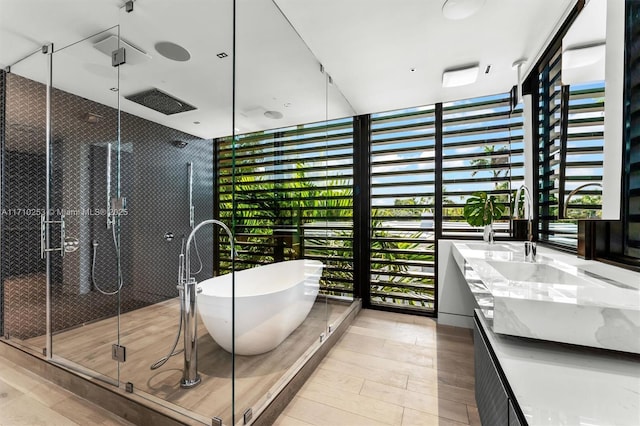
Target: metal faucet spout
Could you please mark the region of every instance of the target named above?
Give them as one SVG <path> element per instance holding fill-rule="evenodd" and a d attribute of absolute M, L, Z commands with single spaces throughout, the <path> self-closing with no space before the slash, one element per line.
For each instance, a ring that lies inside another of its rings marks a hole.
<path fill-rule="evenodd" d="M 196 279 L 191 277 L 190 263 L 190 252 L 191 242 L 196 232 L 202 227 L 209 224 L 219 225 L 227 234 L 230 242 L 230 250 L 232 258 L 234 258 L 235 250 L 232 233 L 226 224 L 218 220 L 210 219 L 202 222 L 193 228 L 187 239 L 185 246 L 185 254 L 180 256 L 180 260 L 179 271 L 180 275 L 179 280 L 182 287 L 182 297 L 181 304 L 183 320 L 184 342 L 184 359 L 183 376 L 180 383 L 181 388 L 190 388 L 195 386 L 200 383 L 201 379 L 197 369 L 197 297 L 198 291 Z"/>
<path fill-rule="evenodd" d="M 524 245 L 525 260 L 532 262 L 535 262 L 536 256 L 536 244 L 533 240 L 533 212 L 532 199 L 529 188 L 524 184 L 519 187 L 516 193 L 516 196 L 514 202 L 514 219 L 519 219 L 519 208 L 520 194 L 524 192 L 524 216 L 526 216 L 527 222 L 527 240 Z"/>
<path fill-rule="evenodd" d="M 484 238 L 489 244 L 494 244 L 493 215 L 494 217 L 493 202 L 491 202 L 490 196 L 487 196 L 485 201 L 484 208 L 484 221 L 489 220 L 488 229 L 485 229 L 485 233 Z M 487 206 L 489 206 L 490 214 L 488 218 L 486 213 L 487 209 Z"/>
<path fill-rule="evenodd" d="M 532 230 L 533 217 L 532 210 L 533 212 L 532 204 L 532 200 L 529 188 L 524 184 L 519 187 L 516 193 L 514 204 L 514 213 L 513 215 L 514 219 L 520 219 L 519 210 L 520 195 L 524 192 L 524 215 L 528 221 L 527 232 L 527 241 L 533 241 L 533 228 Z"/>

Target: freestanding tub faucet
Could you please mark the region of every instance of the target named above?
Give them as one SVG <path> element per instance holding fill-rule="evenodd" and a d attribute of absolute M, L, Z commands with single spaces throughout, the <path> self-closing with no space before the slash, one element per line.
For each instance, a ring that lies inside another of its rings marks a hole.
<path fill-rule="evenodd" d="M 525 256 L 525 260 L 531 261 L 535 261 L 536 255 L 536 244 L 533 240 L 533 213 L 532 200 L 529 188 L 526 185 L 522 184 L 517 191 L 514 202 L 514 219 L 519 219 L 519 208 L 520 194 L 523 193 L 525 198 L 524 203 L 524 215 L 527 220 L 527 240 L 524 245 Z"/>
<path fill-rule="evenodd" d="M 184 345 L 184 359 L 183 376 L 180 383 L 181 388 L 190 388 L 195 386 L 200 383 L 201 379 L 197 369 L 197 294 L 199 291 L 195 278 L 191 277 L 190 258 L 190 252 L 191 242 L 196 232 L 205 225 L 212 224 L 220 226 L 229 236 L 231 256 L 233 258 L 235 253 L 233 237 L 231 231 L 222 221 L 211 219 L 202 222 L 193 228 L 188 237 L 185 246 L 185 254 L 180 254 L 179 259 L 179 272 L 180 282 L 177 289 L 181 292 L 181 312 L 183 321 Z"/>

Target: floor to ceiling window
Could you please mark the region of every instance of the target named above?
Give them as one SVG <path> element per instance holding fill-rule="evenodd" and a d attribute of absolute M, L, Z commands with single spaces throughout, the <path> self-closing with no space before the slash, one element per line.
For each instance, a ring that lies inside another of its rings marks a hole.
<path fill-rule="evenodd" d="M 321 287 L 325 294 L 342 297 L 362 297 L 365 306 L 428 314 L 436 312 L 436 267 L 438 238 L 482 238 L 482 229 L 467 224 L 462 213 L 466 199 L 480 191 L 492 195 L 506 208 L 503 217 L 496 222 L 496 238 L 508 238 L 511 195 L 523 181 L 523 138 L 521 109 L 512 107 L 511 93 L 393 111 L 249 134 L 218 141 L 216 171 L 218 177 L 216 215 L 230 220 L 234 207 L 231 200 L 236 199 L 235 233 L 239 255 L 236 261 L 236 269 L 301 257 L 320 260 L 326 265 Z M 365 218 L 362 238 L 354 237 L 356 216 Z M 222 248 L 219 271 L 228 270 L 230 259 Z M 354 173 L 355 163 L 367 165 L 364 173 Z M 360 278 L 356 278 L 357 264 L 367 265 Z M 362 191 L 369 195 L 362 200 Z M 236 179 L 233 183 L 234 163 Z"/>
<path fill-rule="evenodd" d="M 512 99 L 509 93 L 448 103 L 443 105 L 442 201 L 443 209 L 442 237 L 449 238 L 479 237 L 482 229 L 469 226 L 463 216 L 463 208 L 468 198 L 480 192 L 495 196 L 496 201 L 505 207 L 503 216 L 492 225 L 497 237 L 508 237 L 510 233 L 510 218 L 512 194 L 524 180 L 524 150 L 521 108 L 512 108 Z"/>
<path fill-rule="evenodd" d="M 370 293 L 371 305 L 409 308 L 430 311 L 434 311 L 435 295 L 435 235 L 434 231 L 435 181 L 435 106 L 428 106 L 372 115 L 370 144 L 371 186 Z"/>

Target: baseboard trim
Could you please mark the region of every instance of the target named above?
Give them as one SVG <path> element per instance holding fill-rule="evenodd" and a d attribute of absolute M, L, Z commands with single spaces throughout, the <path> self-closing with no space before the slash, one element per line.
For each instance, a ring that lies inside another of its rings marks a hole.
<path fill-rule="evenodd" d="M 453 314 L 441 312 L 438 312 L 438 316 L 437 320 L 438 324 L 447 325 L 465 328 L 473 329 L 473 317 L 459 314 Z"/>

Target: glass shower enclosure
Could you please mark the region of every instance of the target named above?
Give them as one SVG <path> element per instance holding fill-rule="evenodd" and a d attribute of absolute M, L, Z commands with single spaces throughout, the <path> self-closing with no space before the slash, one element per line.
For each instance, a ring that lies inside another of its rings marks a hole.
<path fill-rule="evenodd" d="M 167 3 L 126 2 L 98 20 L 103 24 L 80 37 L 46 45 L 4 74 L 6 99 L 4 207 L 30 213 L 3 217 L 3 337 L 9 342 L 43 354 L 45 359 L 108 384 L 121 394 L 134 393 L 152 407 L 160 405 L 201 424 L 241 424 L 260 415 L 324 340 L 349 303 L 332 303 L 327 297 L 326 282 L 339 268 L 342 275 L 350 259 L 342 258 L 333 265 L 325 251 L 336 239 L 327 189 L 343 168 L 328 157 L 329 119 L 354 114 L 327 73 L 273 1 L 189 1 L 178 6 Z M 300 300 L 283 299 L 282 309 L 273 309 L 273 286 L 298 267 Z M 266 323 L 274 325 L 282 337 L 275 346 L 253 351 Z M 310 307 L 288 330 L 278 329 L 288 311 L 304 300 Z M 187 268 L 186 252 L 192 283 L 187 298 L 179 274 Z M 172 20 L 191 23 L 187 32 L 166 24 Z M 215 218 L 231 230 L 232 238 L 217 224 L 198 225 Z M 197 298 L 198 315 L 184 314 Z M 304 169 L 303 186 L 293 183 Z M 300 158 L 301 144 L 310 154 Z M 343 221 L 338 225 L 348 230 L 351 225 Z M 274 279 L 265 279 L 275 269 Z"/>

